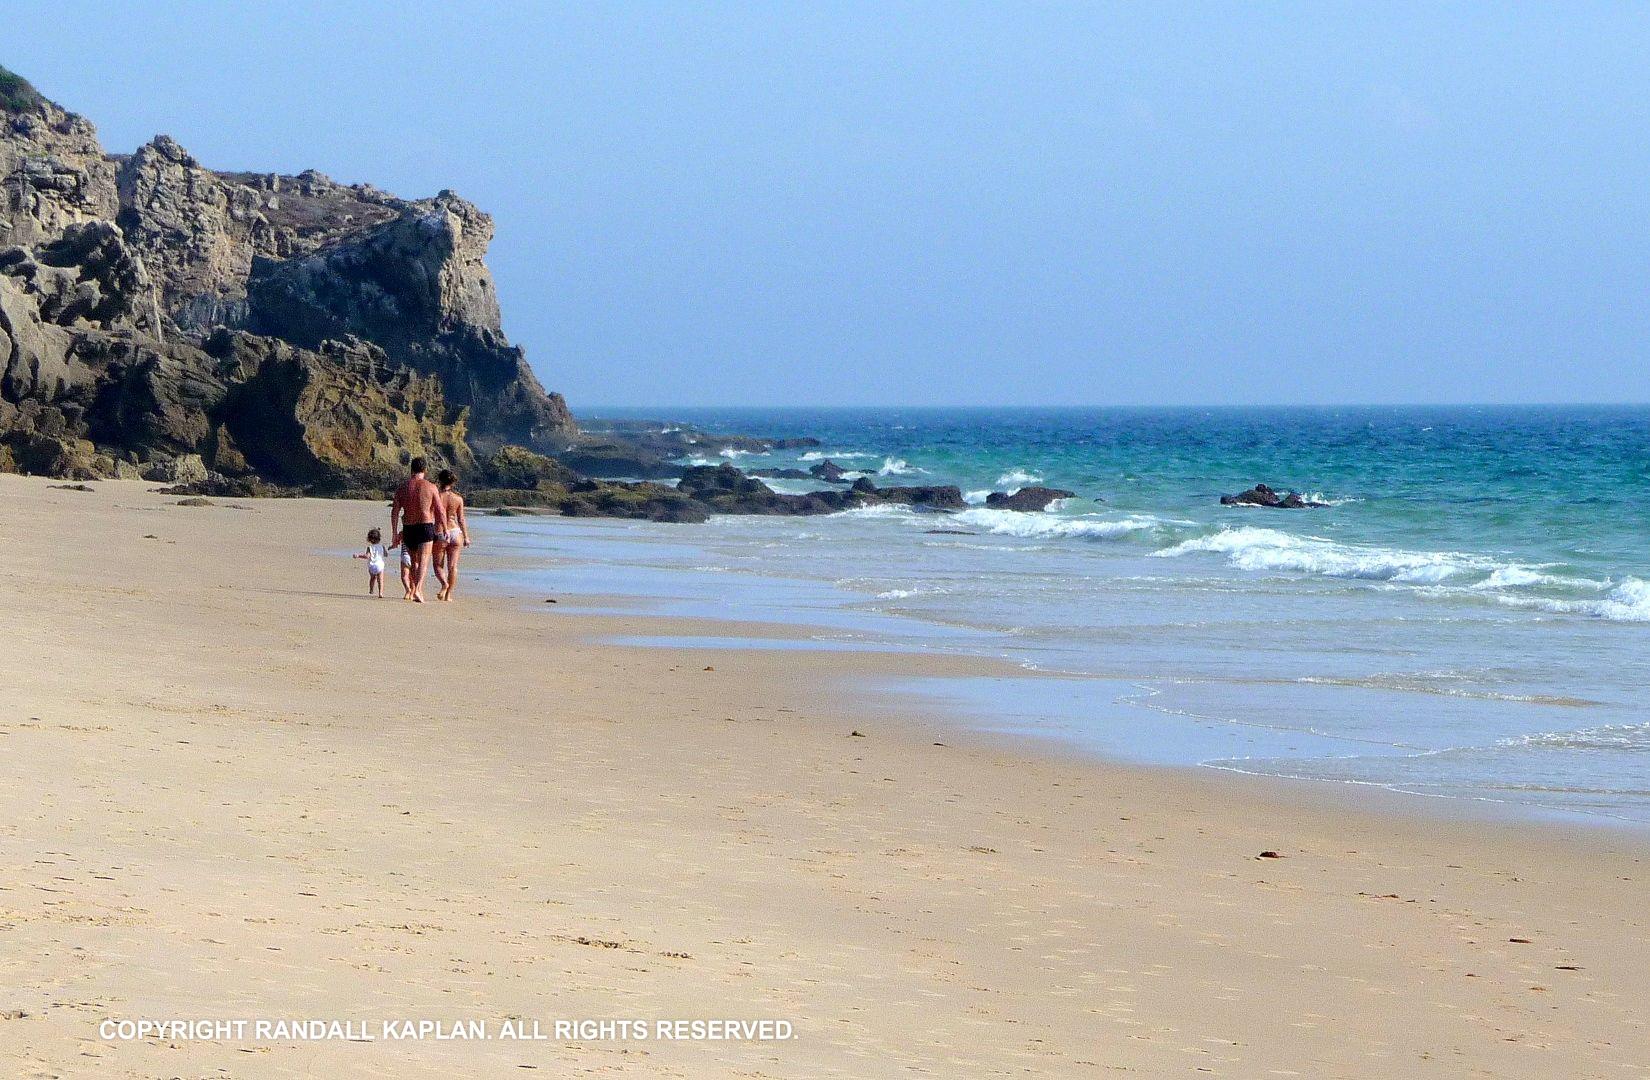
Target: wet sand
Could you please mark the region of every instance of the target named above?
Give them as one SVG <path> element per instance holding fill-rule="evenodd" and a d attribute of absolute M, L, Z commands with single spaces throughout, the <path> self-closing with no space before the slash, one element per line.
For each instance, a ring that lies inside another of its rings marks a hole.
<path fill-rule="evenodd" d="M 228 500 L 187 508 L 139 483 L 99 483 L 91 493 L 0 475 L 7 566 L 0 580 L 0 1076 L 498 1076 L 624 1073 L 675 1077 L 1344 1076 L 1628 1077 L 1650 1075 L 1650 1040 L 1638 991 L 1650 961 L 1646 845 L 1637 834 L 1510 823 L 1278 782 L 1107 765 L 972 736 L 944 717 L 864 707 L 865 676 L 991 671 L 984 661 L 898 654 L 640 649 L 592 643 L 602 636 L 729 632 L 718 624 L 593 615 L 531 595 L 464 593 L 450 606 L 367 598 L 364 564 L 346 556 L 385 515 L 376 503 Z M 203 1018 L 351 1020 L 379 1036 L 384 1019 L 521 1020 L 551 1034 L 556 1019 L 784 1018 L 795 1038 L 769 1042 L 627 1040 L 111 1041 L 98 1037 L 104 1019 Z M 487 566 L 487 519 L 477 516 L 470 568 Z"/>

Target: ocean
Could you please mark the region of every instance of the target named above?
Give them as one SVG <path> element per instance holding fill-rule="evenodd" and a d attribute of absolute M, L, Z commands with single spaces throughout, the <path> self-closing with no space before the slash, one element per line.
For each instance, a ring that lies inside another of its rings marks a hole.
<path fill-rule="evenodd" d="M 1043 513 L 1016 513 L 977 506 L 951 516 L 882 507 L 817 518 L 722 517 L 698 526 L 501 519 L 493 524 L 507 543 L 557 556 L 547 587 L 673 597 L 673 611 L 809 623 L 827 647 L 946 649 L 1010 658 L 1027 678 L 948 680 L 888 688 L 935 697 L 966 721 L 1009 736 L 1046 739 L 1114 758 L 1378 786 L 1419 795 L 1498 801 L 1538 814 L 1583 814 L 1650 824 L 1650 407 L 1361 407 L 1356 408 L 996 409 L 613 409 L 599 416 L 679 422 L 707 430 L 822 439 L 818 450 L 704 456 L 745 468 L 805 467 L 825 456 L 882 484 L 958 484 L 975 504 L 988 492 L 1039 482 L 1079 493 Z M 1306 510 L 1224 507 L 1217 498 L 1259 483 L 1310 493 L 1330 505 Z M 823 486 L 771 480 L 781 492 Z"/>

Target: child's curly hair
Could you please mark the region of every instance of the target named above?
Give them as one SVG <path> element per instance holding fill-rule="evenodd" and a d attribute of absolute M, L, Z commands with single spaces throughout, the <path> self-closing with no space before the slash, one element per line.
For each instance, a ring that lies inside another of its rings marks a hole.
<path fill-rule="evenodd" d="M 368 542 L 375 545 L 381 541 L 381 531 L 377 528 L 372 528 L 367 535 Z"/>

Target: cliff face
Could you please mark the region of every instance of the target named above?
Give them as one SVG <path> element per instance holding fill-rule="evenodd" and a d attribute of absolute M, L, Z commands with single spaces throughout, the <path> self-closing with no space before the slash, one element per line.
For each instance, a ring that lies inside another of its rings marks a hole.
<path fill-rule="evenodd" d="M 466 469 L 510 443 L 549 453 L 566 449 L 578 432 L 560 396 L 547 394 L 501 328 L 498 302 L 484 256 L 492 235 L 491 218 L 448 191 L 426 200 L 402 200 L 366 185 L 342 186 L 313 171 L 294 176 L 213 172 L 164 135 L 122 159 L 105 155 L 89 122 L 64 111 L 0 68 L 0 197 L 0 448 L 0 464 L 79 475 L 175 474 L 182 458 L 228 477 L 255 475 L 281 483 L 333 490 L 382 483 L 416 453 Z"/>
<path fill-rule="evenodd" d="M 54 238 L 73 223 L 112 219 L 118 210 L 114 165 L 104 155 L 91 124 L 28 90 L 0 104 L 0 224 L 0 246 L 19 244 L 29 246 Z"/>

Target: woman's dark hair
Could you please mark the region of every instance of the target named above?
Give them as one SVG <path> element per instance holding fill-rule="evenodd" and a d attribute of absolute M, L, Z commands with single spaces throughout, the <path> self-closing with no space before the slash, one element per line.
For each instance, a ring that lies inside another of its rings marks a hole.
<path fill-rule="evenodd" d="M 381 531 L 377 528 L 373 528 L 369 530 L 367 538 L 369 543 L 375 544 L 381 542 Z"/>
<path fill-rule="evenodd" d="M 437 478 L 438 486 L 444 489 L 452 487 L 456 484 L 457 478 L 455 474 L 449 469 L 444 469 L 439 472 Z"/>

